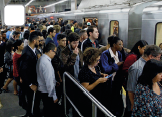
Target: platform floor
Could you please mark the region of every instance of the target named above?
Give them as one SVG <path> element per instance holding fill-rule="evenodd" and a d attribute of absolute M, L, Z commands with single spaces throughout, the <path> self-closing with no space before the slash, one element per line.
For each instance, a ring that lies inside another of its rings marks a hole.
<path fill-rule="evenodd" d="M 9 87 L 9 91 L 8 93 L 4 93 L 0 94 L 0 103 L 1 101 L 0 108 L 0 117 L 22 117 L 20 116 L 25 115 L 25 110 L 20 107 L 18 103 L 18 96 L 14 95 L 13 92 L 13 81 L 9 84 L 8 89 Z M 125 101 L 125 95 L 123 94 L 124 107 L 126 106 Z M 43 109 L 43 105 L 41 102 L 40 106 L 41 112 L 41 114 Z M 63 117 L 59 115 L 58 115 L 55 117 Z M 2 103 L 2 107 L 1 109 L 1 105 Z M 72 117 L 71 114 L 69 115 Z"/>

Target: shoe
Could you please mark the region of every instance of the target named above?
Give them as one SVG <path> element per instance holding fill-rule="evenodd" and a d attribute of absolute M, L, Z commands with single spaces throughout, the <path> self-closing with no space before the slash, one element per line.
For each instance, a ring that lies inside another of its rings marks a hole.
<path fill-rule="evenodd" d="M 3 91 L 5 93 L 9 92 L 8 91 L 8 89 L 4 89 L 2 86 L 1 91 Z"/>

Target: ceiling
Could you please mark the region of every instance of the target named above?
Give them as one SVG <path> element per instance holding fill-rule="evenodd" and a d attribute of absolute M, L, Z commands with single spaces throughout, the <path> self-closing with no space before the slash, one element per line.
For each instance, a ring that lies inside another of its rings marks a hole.
<path fill-rule="evenodd" d="M 7 3 L 9 4 L 25 4 L 29 2 L 31 0 L 8 0 L 11 1 Z M 33 2 L 48 2 L 46 1 L 52 2 L 56 2 L 61 0 L 35 0 Z M 5 0 L 5 1 L 6 1 L 7 0 Z M 47 3 L 47 4 L 48 4 L 49 3 Z"/>

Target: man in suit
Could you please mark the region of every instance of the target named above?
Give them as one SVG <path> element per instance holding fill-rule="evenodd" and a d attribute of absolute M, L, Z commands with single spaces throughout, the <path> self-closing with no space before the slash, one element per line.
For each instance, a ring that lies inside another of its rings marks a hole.
<path fill-rule="evenodd" d="M 6 43 L 2 41 L 2 36 L 0 33 L 0 89 L 4 84 L 5 79 L 4 66 L 4 55 L 5 51 Z"/>
<path fill-rule="evenodd" d="M 39 92 L 37 90 L 38 83 L 37 82 L 36 65 L 37 61 L 36 48 L 37 48 L 39 43 L 38 37 L 38 33 L 39 32 L 35 31 L 31 33 L 29 39 L 29 45 L 24 48 L 22 52 L 21 60 L 20 65 L 20 76 L 22 79 L 23 84 L 24 88 L 25 94 L 27 98 L 27 104 L 26 115 L 23 117 L 29 117 L 33 116 L 35 117 L 39 117 Z M 31 111 L 33 99 L 34 92 L 35 92 L 35 96 L 34 105 L 33 114 Z"/>

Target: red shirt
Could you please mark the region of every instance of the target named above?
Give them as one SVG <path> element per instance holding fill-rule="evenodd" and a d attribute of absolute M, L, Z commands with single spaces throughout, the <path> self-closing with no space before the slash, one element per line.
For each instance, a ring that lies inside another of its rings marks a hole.
<path fill-rule="evenodd" d="M 128 55 L 123 65 L 123 69 L 122 69 L 124 73 L 124 76 L 127 77 L 128 77 L 128 70 L 131 65 L 135 62 L 137 61 L 137 55 L 135 54 L 131 54 L 129 55 Z"/>
<path fill-rule="evenodd" d="M 19 77 L 19 73 L 18 70 L 19 72 L 18 60 L 21 56 L 21 54 L 17 54 L 16 51 L 13 56 L 13 76 L 15 77 Z"/>

